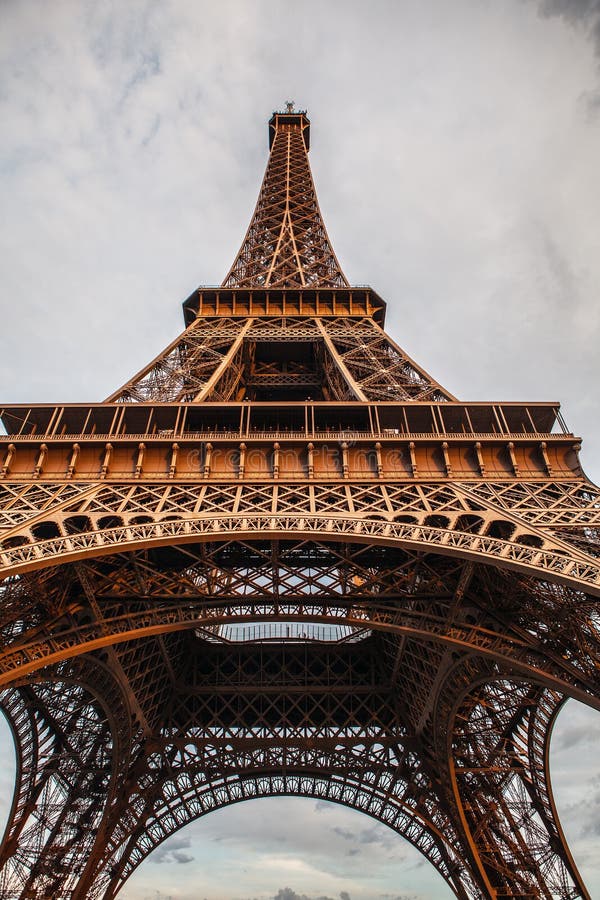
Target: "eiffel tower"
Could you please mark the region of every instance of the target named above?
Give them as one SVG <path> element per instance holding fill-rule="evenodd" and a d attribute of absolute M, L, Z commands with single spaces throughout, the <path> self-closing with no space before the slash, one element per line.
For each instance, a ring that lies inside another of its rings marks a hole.
<path fill-rule="evenodd" d="M 154 361 L 101 404 L 4 405 L 0 463 L 0 675 L 3 708 L 16 739 L 17 785 L 0 854 L 0 898 L 113 898 L 149 853 L 185 824 L 220 807 L 257 796 L 294 795 L 337 801 L 383 822 L 419 849 L 459 898 L 589 898 L 567 845 L 555 809 L 548 769 L 549 740 L 556 715 L 569 696 L 600 710 L 600 495 L 579 467 L 580 440 L 568 431 L 557 404 L 459 402 L 386 335 L 384 301 L 369 287 L 350 287 L 336 258 L 320 214 L 308 160 L 310 122 L 290 104 L 269 121 L 270 155 L 254 215 L 237 256 L 221 287 L 200 287 L 183 304 L 186 329 Z"/>

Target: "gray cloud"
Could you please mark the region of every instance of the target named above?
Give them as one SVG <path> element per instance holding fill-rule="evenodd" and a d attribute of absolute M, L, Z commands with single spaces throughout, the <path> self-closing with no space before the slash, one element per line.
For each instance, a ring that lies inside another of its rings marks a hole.
<path fill-rule="evenodd" d="M 272 900 L 333 900 L 335 899 L 324 895 L 310 897 L 304 894 L 299 894 L 287 887 L 279 890 Z M 347 891 L 342 891 L 339 895 L 340 900 L 352 900 Z"/>
<path fill-rule="evenodd" d="M 578 726 L 574 726 L 562 733 L 556 742 L 556 751 L 562 751 L 569 750 L 582 745 L 590 745 L 597 746 L 600 736 L 599 729 L 591 730 L 588 724 L 582 724 Z"/>
<path fill-rule="evenodd" d="M 289 887 L 279 888 L 277 893 L 270 900 L 335 900 L 332 897 L 323 895 L 315 896 L 316 895 L 309 896 L 305 894 L 299 894 Z M 342 891 L 339 895 L 340 900 L 352 900 L 347 891 Z"/>
<path fill-rule="evenodd" d="M 542 15 L 548 17 L 562 17 L 569 25 L 583 27 L 594 44 L 596 54 L 600 56 L 600 0 L 541 0 L 539 8 Z"/>
<path fill-rule="evenodd" d="M 595 54 L 599 61 L 599 72 L 600 70 L 600 0 L 541 0 L 539 8 L 541 15 L 548 18 L 560 17 L 571 26 L 582 29 L 593 45 Z M 600 88 L 582 91 L 581 99 L 591 116 L 597 116 L 600 111 Z"/>
<path fill-rule="evenodd" d="M 596 840 L 600 835 L 600 774 L 586 781 L 586 788 L 575 802 L 562 805 L 560 810 L 567 832 L 567 837 L 575 835 L 581 840 L 582 856 L 587 853 L 589 845 L 589 838 L 592 842 L 591 847 L 596 846 Z"/>
<path fill-rule="evenodd" d="M 153 863 L 166 863 L 187 864 L 194 861 L 194 856 L 183 851 L 191 847 L 191 837 L 175 836 L 169 839 L 162 844 L 151 854 L 150 859 Z"/>
<path fill-rule="evenodd" d="M 413 894 L 409 895 L 410 894 L 403 894 L 401 895 L 382 895 L 382 899 L 384 897 L 388 900 L 403 900 L 419 900 L 418 896 Z"/>
<path fill-rule="evenodd" d="M 272 900 L 333 900 L 333 898 L 323 896 L 316 898 L 317 897 L 310 898 L 304 894 L 300 895 L 290 888 L 286 887 L 279 890 Z"/>
<path fill-rule="evenodd" d="M 581 22 L 592 27 L 596 26 L 597 21 L 600 17 L 600 0 L 541 0 L 540 9 L 543 15 L 552 16 L 561 16 L 571 24 L 576 24 Z"/>
<path fill-rule="evenodd" d="M 355 840 L 356 838 L 355 833 L 337 826 L 332 829 L 334 833 L 338 834 L 341 837 L 346 840 Z"/>
<path fill-rule="evenodd" d="M 387 843 L 387 837 L 388 837 L 383 828 L 376 825 L 371 828 L 361 831 L 358 837 L 359 842 L 363 844 Z"/>
<path fill-rule="evenodd" d="M 583 800 L 578 806 L 576 813 L 579 823 L 582 836 L 586 837 L 590 836 L 596 838 L 600 837 L 600 774 L 591 779 L 589 785 L 589 789 L 586 793 Z"/>
<path fill-rule="evenodd" d="M 413 894 L 409 895 L 410 894 L 404 894 L 400 895 L 396 894 L 393 895 L 389 894 L 381 895 L 381 900 L 419 900 L 418 896 Z"/>

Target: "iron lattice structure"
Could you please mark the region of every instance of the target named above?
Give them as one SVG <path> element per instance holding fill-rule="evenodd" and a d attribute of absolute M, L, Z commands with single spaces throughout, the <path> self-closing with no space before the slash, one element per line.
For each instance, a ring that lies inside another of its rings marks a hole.
<path fill-rule="evenodd" d="M 588 897 L 559 825 L 549 779 L 548 747 L 555 716 L 568 696 L 599 709 L 600 497 L 579 466 L 579 440 L 567 430 L 556 403 L 465 403 L 456 401 L 383 331 L 385 304 L 371 288 L 350 288 L 333 253 L 322 222 L 307 159 L 309 120 L 290 107 L 269 122 L 271 153 L 254 218 L 223 286 L 199 289 L 183 304 L 187 328 L 158 358 L 102 404 L 4 406 L 0 480 L 1 699 L 18 747 L 17 786 L 1 853 L 1 898 L 112 898 L 151 850 L 195 817 L 249 797 L 286 794 L 325 798 L 356 808 L 389 825 L 421 851 L 460 898 Z"/>

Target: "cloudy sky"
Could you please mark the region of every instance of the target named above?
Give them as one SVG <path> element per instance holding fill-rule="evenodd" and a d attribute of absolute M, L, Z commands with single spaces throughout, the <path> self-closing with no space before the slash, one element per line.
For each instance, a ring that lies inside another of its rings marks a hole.
<path fill-rule="evenodd" d="M 600 3 L 596 0 L 431 0 L 370 0 L 211 2 L 207 0 L 6 0 L 0 3 L 0 124 L 1 265 L 0 396 L 8 401 L 84 401 L 104 398 L 155 355 L 182 327 L 180 303 L 199 284 L 220 284 L 246 231 L 266 162 L 268 117 L 289 98 L 308 110 L 312 123 L 311 159 L 323 213 L 341 264 L 352 283 L 370 283 L 388 302 L 388 330 L 400 344 L 458 398 L 476 400 L 560 400 L 570 428 L 584 437 L 583 462 L 590 477 L 600 480 L 599 347 L 600 227 Z M 274 898 L 441 898 L 450 894 L 407 845 L 363 816 L 310 801 L 258 801 L 222 811 L 180 833 L 141 867 L 123 894 L 128 900 Z M 566 829 L 593 893 L 600 896 L 600 812 L 599 719 L 571 703 L 561 716 L 552 745 L 556 790 Z M 8 795 L 9 750 L 0 785 Z"/>

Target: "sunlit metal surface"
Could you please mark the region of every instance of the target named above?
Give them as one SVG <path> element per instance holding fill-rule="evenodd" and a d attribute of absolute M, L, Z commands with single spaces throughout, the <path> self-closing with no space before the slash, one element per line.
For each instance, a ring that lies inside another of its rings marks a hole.
<path fill-rule="evenodd" d="M 588 898 L 558 821 L 549 780 L 548 747 L 554 719 L 566 696 L 600 709 L 600 495 L 579 467 L 579 442 L 564 423 L 557 403 L 460 403 L 384 332 L 385 303 L 370 287 L 348 285 L 324 228 L 308 163 L 309 118 L 289 105 L 269 122 L 270 158 L 250 227 L 223 285 L 199 288 L 184 302 L 185 332 L 103 404 L 6 405 L 0 414 L 0 686 L 18 757 L 16 792 L 0 854 L 0 898 L 111 899 L 153 848 L 194 818 L 246 798 L 284 794 L 333 799 L 383 821 L 418 848 L 460 898 Z"/>

